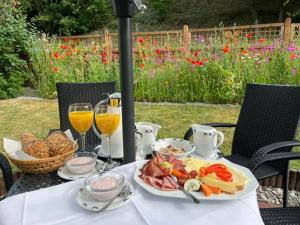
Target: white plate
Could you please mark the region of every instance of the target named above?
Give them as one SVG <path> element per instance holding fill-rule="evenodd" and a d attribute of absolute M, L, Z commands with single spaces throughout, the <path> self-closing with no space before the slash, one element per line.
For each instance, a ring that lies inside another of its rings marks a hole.
<path fill-rule="evenodd" d="M 175 156 L 179 158 L 186 157 L 194 151 L 195 149 L 194 145 L 190 142 L 186 140 L 175 138 L 163 138 L 165 139 L 160 139 L 151 144 L 151 148 L 153 151 L 160 152 L 158 151 L 162 148 L 166 148 L 167 146 L 171 146 L 186 150 L 185 151 L 185 153 L 179 154 L 174 154 Z M 163 155 L 167 155 L 169 154 L 160 153 Z"/>
<path fill-rule="evenodd" d="M 91 211 L 97 211 L 104 206 L 107 202 L 101 202 L 96 200 L 91 197 L 90 196 L 86 190 L 87 189 L 81 188 L 78 193 L 76 197 L 76 200 L 79 205 L 84 208 Z M 127 181 L 126 180 L 124 185 L 127 185 L 130 189 L 130 191 L 127 197 L 117 197 L 112 203 L 106 210 L 106 211 L 120 207 L 124 205 L 130 201 L 131 197 L 134 193 L 134 189 L 132 185 Z"/>
<path fill-rule="evenodd" d="M 66 166 L 60 167 L 57 172 L 58 176 L 64 179 L 69 180 L 75 180 L 83 178 L 85 178 L 89 175 L 94 172 L 96 172 L 96 168 L 101 166 L 104 162 L 100 160 L 97 160 L 97 163 L 94 169 L 90 172 L 83 174 L 75 174 L 68 170 Z"/>
<path fill-rule="evenodd" d="M 230 200 L 241 199 L 247 196 L 248 195 L 259 186 L 259 184 L 255 177 L 249 169 L 232 163 L 226 160 L 226 164 L 243 172 L 249 179 L 249 180 L 246 184 L 244 189 L 242 191 L 238 191 L 234 194 L 230 194 L 222 193 L 218 195 L 211 195 L 210 197 L 206 197 L 202 192 L 193 192 L 193 193 L 197 198 L 205 200 Z M 137 165 L 137 167 L 134 174 L 134 180 L 143 188 L 147 191 L 155 195 L 161 196 L 164 197 L 183 198 L 187 198 L 185 194 L 178 190 L 172 191 L 165 191 L 159 190 L 149 185 L 142 180 L 139 176 L 141 174 L 140 169 L 144 166 L 142 165 Z"/>

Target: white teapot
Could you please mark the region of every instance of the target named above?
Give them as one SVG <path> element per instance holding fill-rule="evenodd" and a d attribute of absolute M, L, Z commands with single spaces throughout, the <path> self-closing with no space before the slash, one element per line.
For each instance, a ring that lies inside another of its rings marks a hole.
<path fill-rule="evenodd" d="M 161 127 L 160 125 L 148 122 L 137 122 L 139 123 L 135 123 L 136 129 L 136 130 L 142 134 L 142 151 L 143 151 L 145 155 L 150 154 L 151 154 L 152 150 L 151 148 L 151 144 L 155 142 L 157 135 L 158 131 Z"/>

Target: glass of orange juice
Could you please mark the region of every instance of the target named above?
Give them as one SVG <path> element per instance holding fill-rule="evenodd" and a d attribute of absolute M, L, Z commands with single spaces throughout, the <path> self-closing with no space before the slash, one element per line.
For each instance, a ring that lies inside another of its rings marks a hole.
<path fill-rule="evenodd" d="M 86 132 L 90 129 L 93 122 L 93 120 L 94 114 L 92 105 L 89 103 L 74 103 L 69 106 L 68 114 L 69 120 L 73 128 L 80 134 L 81 140 L 81 147 L 83 151 L 85 150 Z"/>
<path fill-rule="evenodd" d="M 118 107 L 114 107 L 107 105 L 97 105 L 95 108 L 95 121 L 97 129 L 107 138 L 107 154 L 108 152 L 107 159 L 107 163 L 106 170 L 109 170 L 115 167 L 116 163 L 112 161 L 110 149 L 110 140 L 111 136 L 117 129 L 119 125 L 120 121 L 120 111 Z"/>

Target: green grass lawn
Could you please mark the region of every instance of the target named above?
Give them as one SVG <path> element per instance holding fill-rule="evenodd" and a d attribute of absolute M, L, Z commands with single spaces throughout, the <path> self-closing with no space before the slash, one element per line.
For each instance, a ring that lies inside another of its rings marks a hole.
<path fill-rule="evenodd" d="M 177 137 L 182 138 L 185 132 L 191 124 L 196 123 L 221 122 L 230 122 L 235 123 L 239 112 L 240 106 L 189 104 L 173 104 L 163 103 L 157 104 L 137 103 L 135 104 L 136 116 L 136 121 L 146 121 L 160 124 L 162 127 L 158 134 L 158 138 L 171 137 Z M 8 137 L 14 139 L 19 140 L 22 133 L 27 132 L 32 132 L 41 138 L 45 137 L 50 129 L 59 127 L 57 100 L 38 100 L 16 99 L 11 99 L 9 100 L 0 100 L 0 151 L 3 151 L 3 137 Z M 225 154 L 230 154 L 232 136 L 233 134 L 233 129 L 218 129 L 224 133 L 225 139 L 222 149 Z M 300 161 L 294 161 L 292 167 L 300 169 Z"/>

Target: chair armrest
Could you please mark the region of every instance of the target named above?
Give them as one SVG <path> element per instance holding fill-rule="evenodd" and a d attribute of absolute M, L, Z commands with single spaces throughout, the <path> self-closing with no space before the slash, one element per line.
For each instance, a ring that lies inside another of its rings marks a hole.
<path fill-rule="evenodd" d="M 251 157 L 250 162 L 250 168 L 252 171 L 252 172 L 256 170 L 259 166 L 267 162 L 274 161 L 278 161 L 291 160 L 300 159 L 300 152 L 280 152 L 276 153 L 271 153 L 254 157 Z"/>
<path fill-rule="evenodd" d="M 273 151 L 276 150 L 286 147 L 289 147 L 300 146 L 300 141 L 295 140 L 293 141 L 289 141 L 277 142 L 263 147 L 258 150 L 253 154 L 251 158 L 260 157 L 258 156 L 264 155 Z"/>
<path fill-rule="evenodd" d="M 1 152 L 0 154 L 0 168 L 2 171 L 5 184 L 6 190 L 8 191 L 13 184 L 13 176 L 11 167 L 8 160 L 7 159 Z"/>
<path fill-rule="evenodd" d="M 236 124 L 226 123 L 208 123 L 204 124 L 200 124 L 203 125 L 214 127 L 222 127 L 229 128 L 236 127 Z M 192 128 L 189 128 L 186 132 L 184 136 L 185 141 L 186 140 L 188 140 L 192 137 L 193 133 Z"/>
<path fill-rule="evenodd" d="M 214 127 L 219 127 L 230 128 L 238 126 L 236 124 L 228 123 L 206 123 L 204 124 L 200 124 L 203 125 Z"/>

